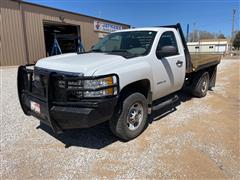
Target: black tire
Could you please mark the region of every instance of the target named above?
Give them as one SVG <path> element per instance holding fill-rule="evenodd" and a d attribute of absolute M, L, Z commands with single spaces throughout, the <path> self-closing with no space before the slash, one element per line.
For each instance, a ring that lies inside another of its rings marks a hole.
<path fill-rule="evenodd" d="M 145 97 L 145 96 L 140 93 L 133 93 L 128 96 L 122 100 L 119 104 L 111 120 L 110 121 L 110 128 L 113 134 L 122 139 L 127 141 L 132 139 L 136 137 L 142 133 L 146 127 L 147 123 L 147 116 L 148 108 L 147 101 Z M 129 123 L 129 120 L 132 121 L 131 118 L 135 120 L 135 116 L 137 120 L 138 118 L 142 119 L 140 123 L 134 122 Z M 132 115 L 133 115 L 135 111 L 136 108 L 139 113 L 142 109 L 142 113 L 136 114 L 135 113 L 134 119 Z M 134 129 L 134 125 L 136 125 L 136 129 Z M 141 110 L 137 109 L 140 108 Z M 129 112 L 131 111 L 132 113 Z"/>
<path fill-rule="evenodd" d="M 196 76 L 196 78 L 194 78 L 194 80 L 192 88 L 192 95 L 196 97 L 200 97 L 199 98 L 203 97 L 207 95 L 207 92 L 209 88 L 209 73 L 207 72 L 203 72 L 205 73 L 202 73 Z"/>

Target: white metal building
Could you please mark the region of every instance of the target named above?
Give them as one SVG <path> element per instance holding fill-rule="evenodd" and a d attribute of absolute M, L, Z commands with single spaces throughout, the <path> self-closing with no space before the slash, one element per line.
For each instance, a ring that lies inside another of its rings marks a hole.
<path fill-rule="evenodd" d="M 209 53 L 218 53 L 223 54 L 227 53 L 230 49 L 230 41 L 226 39 L 205 39 L 207 40 L 202 40 L 198 42 L 189 42 L 187 43 L 190 53 Z"/>

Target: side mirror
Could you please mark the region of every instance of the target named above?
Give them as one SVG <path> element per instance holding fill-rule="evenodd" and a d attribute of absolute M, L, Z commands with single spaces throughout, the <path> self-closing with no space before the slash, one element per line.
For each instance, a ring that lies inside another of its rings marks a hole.
<path fill-rule="evenodd" d="M 94 47 L 94 46 L 95 45 L 91 46 L 91 49 L 95 48 Z"/>
<path fill-rule="evenodd" d="M 176 55 L 178 54 L 178 51 L 176 47 L 172 46 L 163 46 L 161 49 L 156 51 L 156 55 L 159 59 L 165 57 Z"/>

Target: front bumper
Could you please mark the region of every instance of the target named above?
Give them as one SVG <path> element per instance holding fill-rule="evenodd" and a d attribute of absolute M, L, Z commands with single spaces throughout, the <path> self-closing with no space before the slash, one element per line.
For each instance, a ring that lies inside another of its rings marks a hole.
<path fill-rule="evenodd" d="M 31 70 L 27 70 L 25 66 L 20 66 L 18 73 L 18 91 L 19 99 L 21 106 L 23 110 L 26 115 L 31 115 L 35 117 L 52 128 L 55 133 L 59 133 L 63 131 L 63 130 L 81 128 L 86 128 L 94 126 L 108 120 L 112 117 L 117 100 L 117 96 L 95 99 L 83 99 L 77 102 L 54 102 L 51 98 L 50 87 L 47 87 L 46 96 L 45 98 L 39 96 L 33 93 L 31 87 L 31 83 L 29 86 L 29 72 L 31 75 L 32 71 Z M 40 112 L 33 111 L 31 107 L 31 102 L 38 103 L 40 110 Z M 31 76 L 30 78 L 30 84 L 32 81 Z"/>

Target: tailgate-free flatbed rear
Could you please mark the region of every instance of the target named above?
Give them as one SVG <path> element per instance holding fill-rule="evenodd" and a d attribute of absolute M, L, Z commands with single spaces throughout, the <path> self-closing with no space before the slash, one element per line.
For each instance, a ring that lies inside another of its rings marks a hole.
<path fill-rule="evenodd" d="M 210 54 L 204 53 L 197 53 L 193 54 L 190 54 L 191 58 L 192 66 L 192 70 L 191 72 L 187 72 L 189 73 L 201 70 L 201 69 L 216 65 L 220 63 L 221 56 L 217 54 L 212 54 L 208 53 Z"/>

